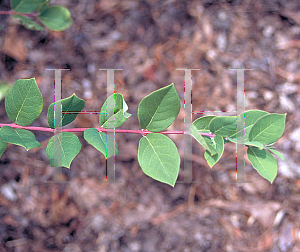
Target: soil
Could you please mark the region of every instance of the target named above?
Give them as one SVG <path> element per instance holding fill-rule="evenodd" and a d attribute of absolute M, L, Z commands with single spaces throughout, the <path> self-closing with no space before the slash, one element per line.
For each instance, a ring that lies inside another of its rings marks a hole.
<path fill-rule="evenodd" d="M 69 168 L 63 168 L 63 179 L 69 183 L 44 183 L 53 179 L 55 169 L 51 166 L 45 150 L 52 133 L 35 131 L 36 139 L 41 143 L 41 147 L 27 151 L 22 147 L 9 144 L 0 161 L 0 251 L 62 252 L 146 252 L 169 251 L 175 252 L 224 251 L 230 252 L 259 251 L 273 252 L 300 251 L 300 169 L 299 165 L 300 111 L 299 65 L 300 51 L 300 6 L 298 1 L 274 0 L 257 1 L 247 0 L 218 1 L 214 0 L 184 0 L 180 1 L 168 0 L 123 1 L 97 0 L 52 0 L 49 4 L 60 4 L 70 9 L 73 20 L 71 27 L 63 32 L 27 30 L 11 17 L 6 15 L 0 15 L 0 80 L 13 84 L 18 79 L 35 77 L 44 99 L 44 107 L 40 117 L 31 125 L 48 127 L 46 116 L 48 107 L 53 101 L 54 72 L 46 69 L 71 69 L 62 73 L 62 98 L 75 94 L 86 101 L 85 111 L 99 110 L 106 99 L 106 72 L 97 69 L 123 69 L 115 72 L 115 91 L 122 93 L 132 115 L 119 129 L 140 129 L 137 115 L 138 105 L 142 98 L 158 89 L 173 83 L 180 96 L 182 106 L 179 115 L 168 130 L 184 130 L 184 72 L 175 70 L 179 68 L 200 69 L 193 71 L 192 102 L 194 112 L 192 121 L 203 115 L 236 115 L 236 72 L 228 68 L 254 69 L 245 71 L 245 110 L 259 109 L 273 113 L 287 113 L 285 132 L 274 146 L 286 157 L 283 163 L 278 157 L 278 175 L 272 184 L 260 176 L 245 157 L 245 179 L 253 183 L 231 183 L 236 177 L 236 146 L 232 143 L 226 144 L 224 153 L 219 162 L 211 169 L 203 158 L 204 150 L 198 143 L 193 141 L 193 180 L 202 183 L 176 183 L 175 187 L 156 181 L 144 174 L 137 160 L 138 144 L 141 134 L 115 134 L 120 154 L 115 157 L 116 181 L 124 183 L 105 183 L 106 157 L 85 141 L 81 132 L 75 133 L 83 146 Z M 98 115 L 81 114 L 67 128 L 99 127 Z M 183 162 L 184 144 L 183 135 L 168 135 L 175 143 L 182 158 L 178 181 L 184 180 Z M 4 99 L 0 105 L 0 123 L 11 123 L 5 112 Z M 9 0 L 1 0 L 0 10 L 10 10 Z M 202 112 L 198 111 L 222 111 L 226 112 Z"/>

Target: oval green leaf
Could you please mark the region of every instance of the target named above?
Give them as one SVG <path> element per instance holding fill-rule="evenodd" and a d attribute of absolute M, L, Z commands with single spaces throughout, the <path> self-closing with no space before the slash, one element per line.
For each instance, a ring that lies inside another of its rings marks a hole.
<path fill-rule="evenodd" d="M 213 155 L 217 154 L 217 152 L 213 144 L 213 142 L 210 137 L 204 136 L 201 135 L 198 131 L 195 125 L 193 123 L 190 127 L 190 133 L 204 148 L 208 150 L 211 155 Z"/>
<path fill-rule="evenodd" d="M 205 158 L 207 162 L 211 169 L 217 162 L 218 162 L 222 155 L 224 150 L 224 142 L 223 137 L 222 137 L 218 135 L 214 137 L 214 142 L 213 146 L 216 150 L 217 154 L 216 155 L 212 155 L 207 149 L 204 154 L 204 158 Z"/>
<path fill-rule="evenodd" d="M 209 125 L 212 119 L 213 119 L 217 116 L 213 115 L 209 115 L 211 116 L 204 116 L 199 118 L 195 120 L 192 124 L 195 125 L 195 126 L 199 132 L 204 133 L 210 133 L 210 130 Z"/>
<path fill-rule="evenodd" d="M 108 129 L 106 128 L 111 129 L 116 128 L 122 125 L 131 115 L 132 114 L 127 113 L 128 107 L 124 99 L 122 94 L 118 93 L 117 93 L 108 97 L 108 98 L 104 103 L 101 109 L 101 113 L 99 116 L 99 123 L 103 128 Z M 111 111 L 114 111 L 111 115 L 107 116 L 108 110 L 110 107 Z"/>
<path fill-rule="evenodd" d="M 78 113 L 82 111 L 85 105 L 85 101 L 84 100 L 77 97 L 74 92 L 74 94 L 73 95 L 67 98 L 60 100 L 62 105 L 62 118 L 59 122 L 60 125 L 64 126 L 70 123 L 75 120 L 78 114 Z M 47 118 L 49 126 L 53 129 L 55 128 L 54 121 L 54 112 L 55 114 L 54 108 L 54 104 L 56 103 L 53 103 L 49 106 L 47 114 Z M 68 112 L 69 113 L 64 113 L 64 112 Z"/>
<path fill-rule="evenodd" d="M 11 6 L 12 9 L 17 12 L 22 13 L 31 13 L 38 9 L 42 3 L 47 2 L 47 0 L 10 0 Z"/>
<path fill-rule="evenodd" d="M 84 131 L 84 136 L 85 140 L 99 151 L 105 155 L 106 159 L 115 155 L 119 154 L 118 147 L 117 143 L 115 141 L 115 150 L 113 149 L 114 143 L 114 139 L 107 134 L 100 132 L 96 129 L 95 128 L 91 128 Z"/>
<path fill-rule="evenodd" d="M 44 30 L 44 28 L 36 22 L 29 18 L 24 16 L 18 15 L 12 15 L 14 19 L 18 20 L 23 26 L 30 30 L 34 30 L 39 31 Z"/>
<path fill-rule="evenodd" d="M 249 137 L 249 133 L 252 127 L 257 120 L 263 116 L 270 113 L 267 113 L 269 112 L 258 110 L 250 110 L 243 113 L 239 114 L 237 119 L 244 117 L 244 120 L 245 128 L 243 129 L 245 134 L 245 140 L 249 140 L 248 137 Z M 229 136 L 232 137 L 230 138 L 237 139 L 237 133 L 233 134 L 235 135 Z"/>
<path fill-rule="evenodd" d="M 225 137 L 230 136 L 236 134 L 237 130 L 236 122 L 237 118 L 237 116 L 221 116 L 212 119 L 209 126 L 210 131 L 216 135 L 221 135 L 219 136 Z"/>
<path fill-rule="evenodd" d="M 141 138 L 139 142 L 138 155 L 138 161 L 144 173 L 152 178 L 156 180 L 170 185 L 174 187 L 178 176 L 180 165 L 180 157 L 176 146 L 172 140 L 162 134 L 156 133 L 151 133 L 146 136 Z"/>
<path fill-rule="evenodd" d="M 164 130 L 172 124 L 176 118 L 180 110 L 181 105 L 179 97 L 173 83 L 165 87 L 157 90 L 142 99 L 138 107 L 138 117 L 140 125 L 142 129 L 146 129 L 153 132 L 159 132 Z"/>
<path fill-rule="evenodd" d="M 274 113 L 272 114 L 268 114 L 258 119 L 252 127 L 249 133 L 249 141 L 255 141 L 259 142 L 263 144 L 269 144 L 275 142 L 281 137 L 283 133 L 285 128 L 285 124 L 286 114 L 278 114 Z"/>
<path fill-rule="evenodd" d="M 5 106 L 6 112 L 9 118 L 14 122 L 19 125 L 23 126 L 27 126 L 31 124 L 40 114 L 43 108 L 43 99 L 34 77 L 30 79 L 21 79 L 16 81 L 13 86 L 8 92 L 5 98 Z"/>
<path fill-rule="evenodd" d="M 276 177 L 278 168 L 276 160 L 268 151 L 264 150 L 259 150 L 258 148 L 254 147 L 248 147 L 247 152 L 247 156 L 253 167 L 257 170 L 260 175 L 272 183 L 275 178 Z"/>
<path fill-rule="evenodd" d="M 46 149 L 46 153 L 50 161 L 50 165 L 53 167 L 56 167 L 55 162 L 55 157 L 62 161 L 61 166 L 64 167 L 69 168 L 71 163 L 78 153 L 80 152 L 81 148 L 81 144 L 77 136 L 76 135 L 69 132 L 62 132 L 62 138 L 60 138 L 59 134 L 52 136 L 49 141 Z M 57 138 L 55 139 L 58 143 L 58 148 L 54 149 L 54 138 Z"/>
<path fill-rule="evenodd" d="M 66 8 L 62 6 L 56 5 L 49 6 L 45 3 L 40 9 L 39 11 L 40 13 L 38 17 L 41 23 L 50 29 L 54 31 L 61 31 L 65 30 L 69 28 L 73 21 L 71 17 L 70 11 Z"/>
<path fill-rule="evenodd" d="M 41 146 L 41 144 L 37 141 L 36 140 L 35 135 L 31 132 L 25 129 L 13 128 L 9 126 L 2 126 L 0 130 L 0 137 L 3 142 L 10 143 L 24 147 L 27 151 L 31 149 L 32 148 L 36 148 Z"/>

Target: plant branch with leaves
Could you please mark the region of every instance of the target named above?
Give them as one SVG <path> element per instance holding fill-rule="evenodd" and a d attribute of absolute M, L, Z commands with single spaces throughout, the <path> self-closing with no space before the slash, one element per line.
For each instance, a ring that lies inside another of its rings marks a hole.
<path fill-rule="evenodd" d="M 142 135 L 138 148 L 138 161 L 144 173 L 156 180 L 174 186 L 178 176 L 180 165 L 180 157 L 176 145 L 166 134 L 189 134 L 205 148 L 204 157 L 211 168 L 218 162 L 224 152 L 224 145 L 230 142 L 247 145 L 247 156 L 252 165 L 260 175 L 272 183 L 276 176 L 278 167 L 275 159 L 270 152 L 284 160 L 284 156 L 271 146 L 283 135 L 285 126 L 286 114 L 269 113 L 261 110 L 250 110 L 237 116 L 217 116 L 213 115 L 200 117 L 191 124 L 189 132 L 179 131 L 165 131 L 174 122 L 179 113 L 181 106 L 178 94 L 173 83 L 167 86 L 157 90 L 142 99 L 138 107 L 138 117 L 141 130 L 121 130 L 115 129 L 127 121 L 131 115 L 127 112 L 128 107 L 121 93 L 116 93 L 106 99 L 100 111 L 98 128 L 62 129 L 59 150 L 54 150 L 54 138 L 59 135 L 52 136 L 49 141 L 46 150 L 50 163 L 54 167 L 55 152 L 60 151 L 65 154 L 62 157 L 62 166 L 69 168 L 72 161 L 81 149 L 81 144 L 77 136 L 70 132 L 84 132 L 84 139 L 104 155 L 106 159 L 119 153 L 117 142 L 114 148 L 107 150 L 108 143 L 114 143 L 114 139 L 104 132 L 136 133 Z M 55 132 L 54 116 L 54 102 L 48 107 L 47 118 L 49 128 L 28 126 L 38 118 L 43 108 L 43 99 L 35 79 L 19 79 L 8 92 L 5 98 L 5 109 L 8 116 L 13 122 L 12 124 L 0 124 L 0 157 L 9 143 L 22 146 L 27 150 L 42 146 L 30 130 L 35 130 Z M 71 123 L 84 108 L 85 102 L 74 94 L 60 101 L 62 112 L 59 124 L 63 127 Z M 244 118 L 245 126 L 244 130 L 245 138 L 243 142 L 237 140 L 237 121 Z M 108 104 L 114 104 L 114 111 L 112 115 L 108 116 Z"/>
<path fill-rule="evenodd" d="M 6 11 L 0 11 L 0 14 L 5 15 L 12 15 L 12 17 L 18 20 L 22 25 L 28 29 L 33 30 L 39 31 L 44 30 L 44 26 L 54 31 L 61 31 L 65 30 L 70 27 L 73 21 L 71 17 L 70 12 L 67 8 L 59 5 L 49 5 L 50 0 L 11 0 L 10 2 L 12 10 Z"/>
<path fill-rule="evenodd" d="M 285 126 L 286 114 L 273 114 L 259 110 L 251 110 L 236 116 L 217 116 L 213 115 L 200 117 L 191 124 L 189 132 L 179 131 L 165 131 L 177 117 L 181 107 L 180 100 L 173 83 L 154 92 L 142 99 L 138 107 L 138 117 L 141 130 L 121 130 L 115 129 L 127 121 L 131 114 L 127 113 L 128 107 L 121 94 L 117 93 L 109 97 L 102 106 L 99 118 L 99 128 L 61 129 L 61 140 L 57 134 L 51 137 L 46 148 L 46 153 L 53 168 L 55 155 L 58 151 L 62 154 L 62 166 L 69 168 L 72 161 L 81 149 L 81 144 L 77 136 L 70 132 L 84 132 L 84 139 L 98 150 L 105 155 L 106 159 L 119 153 L 117 143 L 113 149 L 107 149 L 108 143 L 114 143 L 114 139 L 104 132 L 129 133 L 141 134 L 138 150 L 138 161 L 144 173 L 156 180 L 174 186 L 178 176 L 180 165 L 180 158 L 176 145 L 166 134 L 189 134 L 201 144 L 205 149 L 204 157 L 211 168 L 218 162 L 224 152 L 224 145 L 230 142 L 246 145 L 247 149 L 247 157 L 258 173 L 272 183 L 276 176 L 278 167 L 275 159 L 270 152 L 284 160 L 284 156 L 271 146 L 283 135 Z M 5 98 L 5 107 L 7 115 L 14 122 L 10 124 L 0 124 L 0 158 L 9 143 L 22 146 L 27 150 L 41 146 L 31 131 L 45 131 L 55 133 L 54 114 L 54 102 L 49 106 L 47 116 L 48 123 L 50 128 L 29 126 L 40 114 L 43 108 L 43 98 L 34 78 L 18 80 L 8 92 L 9 85 L 0 82 L 0 100 L 7 94 Z M 73 22 L 69 10 L 62 6 L 48 4 L 50 0 L 10 0 L 12 11 L 0 11 L 0 14 L 7 14 L 20 21 L 27 29 L 41 31 L 46 27 L 54 31 L 62 31 L 68 29 Z M 59 124 L 63 127 L 74 121 L 78 114 L 85 107 L 85 102 L 74 94 L 67 98 L 60 100 L 63 112 Z M 237 123 L 243 121 L 244 118 L 244 141 L 240 141 L 238 137 L 242 132 L 237 132 Z M 107 110 L 108 104 L 114 104 L 114 112 L 112 116 L 108 116 Z M 58 150 L 54 148 L 54 138 L 60 143 Z"/>

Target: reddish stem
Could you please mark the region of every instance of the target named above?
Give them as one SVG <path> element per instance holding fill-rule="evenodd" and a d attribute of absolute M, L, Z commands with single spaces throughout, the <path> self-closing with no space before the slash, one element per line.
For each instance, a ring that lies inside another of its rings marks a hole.
<path fill-rule="evenodd" d="M 169 131 L 153 132 L 146 130 L 131 130 L 111 129 L 106 129 L 99 127 L 101 128 L 96 128 L 101 132 L 107 132 L 126 133 L 133 133 L 137 134 L 146 135 L 150 133 L 172 134 L 185 134 L 185 131 Z M 17 128 L 31 130 L 41 131 L 54 132 L 54 129 L 42 127 L 26 126 L 21 126 L 14 123 L 10 124 L 0 124 L 0 127 L 5 126 L 9 126 L 13 128 Z M 90 128 L 74 128 L 70 129 L 63 129 L 60 131 L 65 132 L 82 132 Z M 215 137 L 215 135 L 214 134 L 206 133 L 201 133 L 199 134 L 211 137 Z"/>
<path fill-rule="evenodd" d="M 12 10 L 8 11 L 0 11 L 0 14 L 3 15 L 12 15 Z"/>
<path fill-rule="evenodd" d="M 38 15 L 38 13 L 19 13 L 15 11 L 11 10 L 7 11 L 0 11 L 0 15 L 18 15 L 30 17 L 37 17 Z"/>

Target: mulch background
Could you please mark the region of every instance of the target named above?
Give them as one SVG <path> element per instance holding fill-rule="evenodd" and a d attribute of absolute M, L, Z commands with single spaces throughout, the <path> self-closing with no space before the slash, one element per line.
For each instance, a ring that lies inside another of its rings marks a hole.
<path fill-rule="evenodd" d="M 123 68 L 115 73 L 115 91 L 123 94 L 132 115 L 119 129 L 139 129 L 137 114 L 138 105 L 141 99 L 153 91 L 173 83 L 181 98 L 182 110 L 168 130 L 184 130 L 183 94 L 184 84 L 184 72 L 175 68 L 201 68 L 193 73 L 193 111 L 236 111 L 236 72 L 227 68 L 253 68 L 245 73 L 245 92 L 246 110 L 259 109 L 274 113 L 287 113 L 285 133 L 275 146 L 284 154 L 286 162 L 282 162 L 277 158 L 279 166 L 277 177 L 272 184 L 260 176 L 247 160 L 245 168 L 246 179 L 254 183 L 234 184 L 228 182 L 235 180 L 235 144 L 227 143 L 221 159 L 211 170 L 203 157 L 204 149 L 193 141 L 193 179 L 201 184 L 176 184 L 174 188 L 153 180 L 142 172 L 137 160 L 139 134 L 115 134 L 120 153 L 115 159 L 116 179 L 125 183 L 106 184 L 99 181 L 105 181 L 105 157 L 85 141 L 82 133 L 77 133 L 83 148 L 73 161 L 69 169 L 63 168 L 64 179 L 72 183 L 56 184 L 44 183 L 52 178 L 54 171 L 46 155 L 46 146 L 52 134 L 35 131 L 35 136 L 42 146 L 27 152 L 23 147 L 9 144 L 0 161 L 0 251 L 17 251 L 109 252 L 204 251 L 268 251 L 273 252 L 300 251 L 300 169 L 299 165 L 300 139 L 300 89 L 299 85 L 300 43 L 300 6 L 297 0 L 258 1 L 250 0 L 223 1 L 211 0 L 169 1 L 151 0 L 142 1 L 78 0 L 53 1 L 49 4 L 60 4 L 70 9 L 74 21 L 71 27 L 64 32 L 42 31 L 28 31 L 7 15 L 0 15 L 0 79 L 12 84 L 18 79 L 35 77 L 44 99 L 44 107 L 40 117 L 31 125 L 48 127 L 46 116 L 48 107 L 53 101 L 53 86 L 54 72 L 45 69 L 64 68 L 71 69 L 62 73 L 63 99 L 74 93 L 86 101 L 85 110 L 99 110 L 106 98 L 106 73 L 98 68 Z M 98 115 L 80 115 L 67 128 L 98 126 Z M 184 143 L 182 135 L 167 135 L 175 142 L 181 157 L 181 167 L 178 180 L 183 180 L 183 163 Z M 0 122 L 11 123 L 5 112 L 4 100 L 0 103 Z M 9 1 L 1 0 L 0 10 L 10 9 Z M 235 115 L 235 113 L 204 113 L 220 115 Z M 202 115 L 194 114 L 193 120 Z"/>

